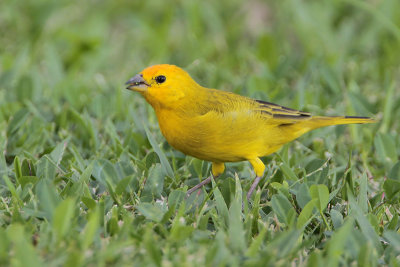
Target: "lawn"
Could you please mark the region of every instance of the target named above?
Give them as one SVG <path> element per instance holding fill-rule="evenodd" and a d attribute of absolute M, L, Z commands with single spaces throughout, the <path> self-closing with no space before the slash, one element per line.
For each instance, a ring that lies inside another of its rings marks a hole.
<path fill-rule="evenodd" d="M 0 196 L 0 266 L 27 266 L 259 266 L 400 266 L 400 122 L 400 4 L 398 0 L 241 1 L 237 0 L 171 1 L 90 1 L 2 0 L 0 4 Z M 379 121 L 374 124 L 328 127 L 313 131 L 285 146 L 278 152 L 263 159 L 267 170 L 251 203 L 246 202 L 245 195 L 255 176 L 248 162 L 229 163 L 223 176 L 199 192 L 185 199 L 185 191 L 210 174 L 210 164 L 183 154 L 170 147 L 161 134 L 154 111 L 139 94 L 126 90 L 123 83 L 147 66 L 160 63 L 175 64 L 185 69 L 203 86 L 229 91 L 321 115 L 371 116 Z"/>

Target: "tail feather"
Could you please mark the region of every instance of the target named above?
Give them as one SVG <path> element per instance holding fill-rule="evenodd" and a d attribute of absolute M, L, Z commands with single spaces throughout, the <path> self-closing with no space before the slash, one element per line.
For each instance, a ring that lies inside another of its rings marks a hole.
<path fill-rule="evenodd" d="M 377 121 L 373 119 L 368 117 L 366 117 L 346 116 L 330 117 L 318 116 L 314 116 L 316 117 L 311 117 L 311 119 L 303 122 L 306 124 L 312 129 L 333 125 L 352 124 L 358 124 L 373 123 Z"/>
<path fill-rule="evenodd" d="M 333 117 L 317 116 L 313 116 L 308 119 L 299 121 L 297 123 L 287 124 L 282 124 L 286 132 L 285 133 L 286 137 L 290 136 L 289 140 L 285 138 L 285 143 L 298 137 L 312 130 L 323 127 L 328 126 L 334 125 L 349 124 L 358 124 L 373 123 L 377 121 L 373 119 L 368 117 L 357 117 L 349 116 Z"/>

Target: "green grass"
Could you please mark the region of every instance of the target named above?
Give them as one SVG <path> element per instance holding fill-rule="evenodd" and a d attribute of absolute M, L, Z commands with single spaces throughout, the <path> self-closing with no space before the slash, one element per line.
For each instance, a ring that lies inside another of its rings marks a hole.
<path fill-rule="evenodd" d="M 107 265 L 184 266 L 373 266 L 399 266 L 400 256 L 400 136 L 400 2 L 396 0 L 370 1 L 347 0 L 297 1 L 241 1 L 237 0 L 205 1 L 48 1 L 42 0 L 20 1 L 5 0 L 0 3 L 0 202 L 0 265 L 27 266 L 103 266 Z M 186 190 L 209 175 L 209 163 L 185 156 L 170 147 L 160 133 L 155 115 L 150 107 L 139 95 L 124 89 L 124 82 L 145 67 L 157 63 L 171 63 L 183 67 L 202 85 L 234 92 L 322 115 L 345 115 L 372 116 L 380 120 L 375 124 L 331 127 L 316 130 L 285 146 L 277 153 L 263 159 L 268 167 L 251 204 L 244 197 L 255 175 L 247 162 L 228 164 L 225 174 L 199 194 L 184 199 Z"/>

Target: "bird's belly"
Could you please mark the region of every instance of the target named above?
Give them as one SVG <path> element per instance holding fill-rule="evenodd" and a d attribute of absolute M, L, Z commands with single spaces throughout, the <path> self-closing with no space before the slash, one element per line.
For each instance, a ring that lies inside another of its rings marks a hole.
<path fill-rule="evenodd" d="M 245 132 L 239 132 L 234 129 L 230 129 L 222 125 L 212 125 L 197 121 L 176 117 L 170 115 L 167 120 L 159 119 L 160 128 L 168 143 L 176 149 L 188 155 L 201 159 L 214 162 L 234 162 L 246 160 L 261 155 L 266 148 L 263 141 L 260 138 L 259 133 L 255 133 L 250 130 Z"/>
<path fill-rule="evenodd" d="M 187 155 L 188 155 L 204 160 L 215 162 L 232 162 L 241 161 L 247 159 L 242 154 L 243 151 L 238 150 L 234 147 L 228 145 L 224 143 L 222 139 L 210 133 L 210 136 L 205 136 L 199 132 L 195 133 L 196 131 L 191 132 L 172 130 L 174 131 L 169 131 L 169 129 L 162 128 L 163 134 L 168 142 L 171 146 Z M 192 130 L 196 130 L 193 127 Z"/>
<path fill-rule="evenodd" d="M 187 155 L 195 157 L 200 159 L 209 161 L 214 162 L 236 162 L 245 160 L 249 158 L 244 155 L 243 151 L 237 150 L 231 147 L 225 147 L 221 146 L 217 143 L 209 142 L 196 142 L 191 139 L 186 141 L 183 139 L 177 141 L 175 140 L 167 139 L 168 143 L 175 148 L 180 151 Z"/>

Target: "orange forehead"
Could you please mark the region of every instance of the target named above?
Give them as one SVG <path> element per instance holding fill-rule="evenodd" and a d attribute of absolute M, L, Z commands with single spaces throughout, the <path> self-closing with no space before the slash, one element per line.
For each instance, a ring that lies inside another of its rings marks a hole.
<path fill-rule="evenodd" d="M 177 74 L 180 73 L 185 73 L 185 71 L 174 65 L 164 64 L 159 64 L 161 65 L 157 65 L 151 66 L 143 70 L 141 73 L 145 77 L 154 77 L 161 74 L 166 75 L 173 73 Z"/>

